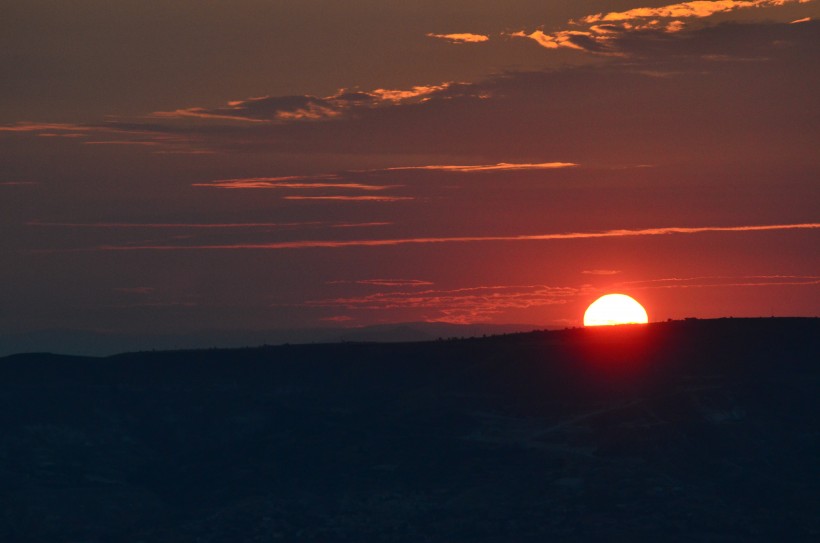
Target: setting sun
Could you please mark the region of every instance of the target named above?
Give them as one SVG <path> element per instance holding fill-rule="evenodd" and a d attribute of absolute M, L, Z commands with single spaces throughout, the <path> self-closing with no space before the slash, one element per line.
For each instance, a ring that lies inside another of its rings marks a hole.
<path fill-rule="evenodd" d="M 641 323 L 648 323 L 648 316 L 644 308 L 635 300 L 629 296 L 622 294 L 608 294 L 598 299 L 589 306 L 584 315 L 584 326 L 600 326 L 626 324 Z"/>

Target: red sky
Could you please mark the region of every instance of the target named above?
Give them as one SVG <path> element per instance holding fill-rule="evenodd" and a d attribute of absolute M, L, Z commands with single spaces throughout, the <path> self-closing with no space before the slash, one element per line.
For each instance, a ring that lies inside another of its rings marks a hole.
<path fill-rule="evenodd" d="M 309 328 L 417 321 L 519 323 L 548 327 L 579 325 L 586 305 L 605 292 L 623 292 L 643 302 L 652 321 L 690 316 L 817 316 L 820 302 L 820 117 L 820 3 L 803 0 L 661 2 L 420 0 L 416 2 L 303 0 L 298 3 L 240 0 L 228 3 L 34 0 L 7 8 L 0 24 L 0 157 L 0 255 L 0 334 L 59 329 L 169 334 L 209 329 Z"/>

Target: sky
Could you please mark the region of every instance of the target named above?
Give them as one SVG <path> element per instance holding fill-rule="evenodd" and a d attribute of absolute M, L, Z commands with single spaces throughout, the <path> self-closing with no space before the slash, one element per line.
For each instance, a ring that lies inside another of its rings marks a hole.
<path fill-rule="evenodd" d="M 817 316 L 820 300 L 820 4 L 816 0 L 618 1 L 580 0 L 414 0 L 193 1 L 30 0 L 3 6 L 0 41 L 0 334 L 59 329 L 140 334 L 360 326 L 409 322 L 524 324 L 546 328 L 579 326 L 586 306 L 605 293 L 628 293 L 644 305 L 651 321 L 690 317 Z"/>

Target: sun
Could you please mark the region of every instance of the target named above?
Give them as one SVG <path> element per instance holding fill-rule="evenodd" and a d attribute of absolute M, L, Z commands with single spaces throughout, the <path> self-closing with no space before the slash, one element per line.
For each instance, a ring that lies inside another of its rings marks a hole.
<path fill-rule="evenodd" d="M 584 315 L 584 326 L 600 326 L 639 323 L 648 323 L 648 316 L 644 308 L 636 300 L 629 296 L 622 294 L 608 294 L 598 299 L 589 306 Z"/>

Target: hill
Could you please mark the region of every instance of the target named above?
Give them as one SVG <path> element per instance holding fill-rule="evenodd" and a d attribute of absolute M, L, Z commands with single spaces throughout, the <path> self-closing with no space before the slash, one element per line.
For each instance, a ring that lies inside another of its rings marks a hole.
<path fill-rule="evenodd" d="M 443 337 L 467 337 L 528 331 L 544 327 L 530 324 L 478 324 L 468 325 L 445 323 L 412 322 L 399 324 L 387 324 L 355 327 L 249 330 L 225 330 L 213 329 L 187 333 L 151 334 L 100 332 L 81 330 L 41 330 L 22 333 L 0 334 L 0 357 L 29 352 L 55 352 L 83 356 L 107 356 L 127 351 L 223 348 L 241 348 L 254 345 L 296 343 L 334 343 L 350 341 L 387 342 L 427 341 Z"/>
<path fill-rule="evenodd" d="M 397 542 L 674 541 L 808 541 L 820 537 L 820 319 L 695 319 L 633 327 L 570 330 L 414 343 L 352 343 L 278 346 L 250 349 L 130 353 L 103 358 L 32 354 L 0 358 L 0 540 L 12 542 L 96 542 L 393 541 Z"/>

